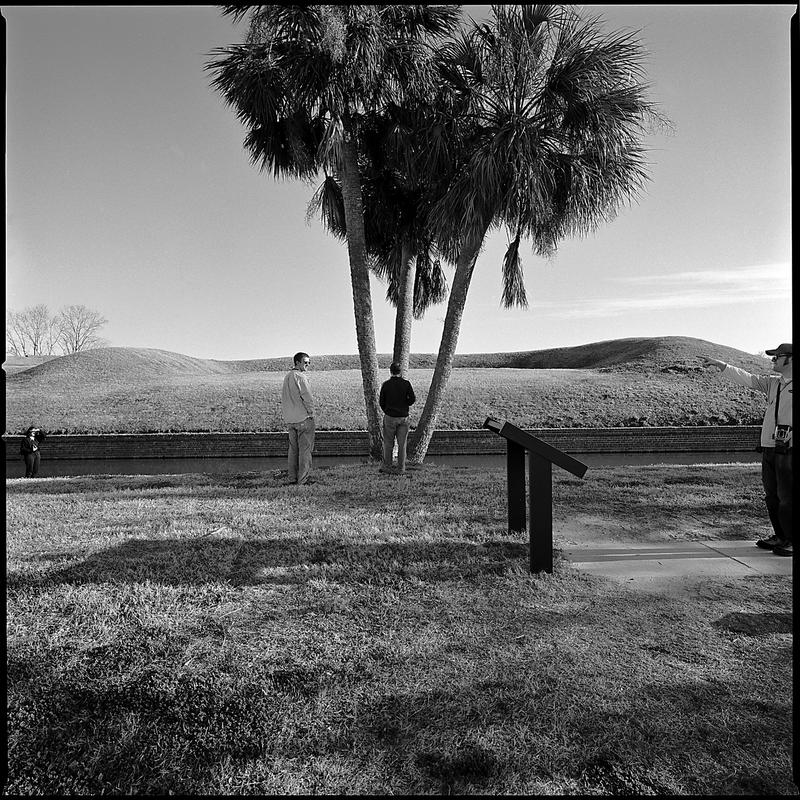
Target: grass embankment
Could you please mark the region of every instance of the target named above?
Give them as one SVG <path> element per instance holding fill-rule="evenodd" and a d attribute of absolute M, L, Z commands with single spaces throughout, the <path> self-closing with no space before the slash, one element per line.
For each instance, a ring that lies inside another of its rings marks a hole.
<path fill-rule="evenodd" d="M 459 369 L 452 374 L 437 427 L 444 429 L 480 429 L 488 415 L 513 420 L 519 427 L 604 427 L 651 425 L 759 424 L 763 416 L 763 400 L 748 390 L 717 381 L 698 390 L 697 381 L 661 375 L 619 375 L 580 370 Z M 52 433 L 120 433 L 187 431 L 285 431 L 281 410 L 281 373 L 270 372 L 227 376 L 176 376 L 169 379 L 140 380 L 136 384 L 60 385 L 49 387 L 14 387 L 6 401 L 8 431 L 20 432 L 34 422 Z M 363 430 L 364 402 L 360 372 L 352 370 L 309 373 L 320 430 Z M 410 418 L 414 427 L 426 399 L 432 370 L 411 370 L 409 376 L 418 397 Z"/>
<path fill-rule="evenodd" d="M 322 482 L 310 487 L 284 486 L 279 474 L 104 476 L 8 481 L 8 645 L 9 793 L 283 794 L 287 793 L 690 794 L 792 794 L 790 584 L 786 578 L 710 579 L 682 598 L 641 593 L 575 571 L 557 557 L 553 575 L 529 576 L 525 538 L 506 535 L 504 471 L 426 467 L 404 480 L 380 475 L 364 464 L 316 471 Z M 755 465 L 597 469 L 582 482 L 554 473 L 556 543 L 588 520 L 615 520 L 602 534 L 652 541 L 686 536 L 750 537 L 765 526 Z"/>
<path fill-rule="evenodd" d="M 741 352 L 693 338 L 667 337 L 659 339 L 620 340 L 557 350 L 457 356 L 437 425 L 441 429 L 480 428 L 488 415 L 510 419 L 523 428 L 716 425 L 759 424 L 763 415 L 764 397 L 702 370 L 700 355 L 717 357 L 756 372 L 769 372 L 769 362 Z M 6 431 L 19 433 L 32 423 L 54 433 L 131 433 L 185 431 L 283 431 L 280 403 L 281 382 L 287 367 L 287 359 L 230 362 L 203 360 L 157 350 L 108 348 L 56 359 L 8 377 L 6 385 Z M 364 402 L 360 371 L 354 367 L 355 356 L 325 356 L 313 359 L 309 376 L 317 407 L 317 424 L 319 430 L 363 430 Z M 414 355 L 409 377 L 419 398 L 410 415 L 413 428 L 424 405 L 432 376 L 432 356 Z M 380 357 L 384 368 L 390 356 Z"/>

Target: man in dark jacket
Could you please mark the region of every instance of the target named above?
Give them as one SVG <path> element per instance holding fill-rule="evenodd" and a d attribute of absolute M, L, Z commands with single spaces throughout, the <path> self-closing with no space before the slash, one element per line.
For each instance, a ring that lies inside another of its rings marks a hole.
<path fill-rule="evenodd" d="M 405 474 L 406 450 L 406 445 L 409 428 L 409 406 L 413 404 L 416 399 L 411 383 L 407 380 L 401 377 L 401 367 L 397 362 L 393 362 L 390 366 L 391 377 L 381 387 L 379 399 L 380 406 L 384 413 L 383 428 L 383 465 L 380 472 L 392 472 L 393 452 L 395 438 L 398 445 L 397 474 Z"/>

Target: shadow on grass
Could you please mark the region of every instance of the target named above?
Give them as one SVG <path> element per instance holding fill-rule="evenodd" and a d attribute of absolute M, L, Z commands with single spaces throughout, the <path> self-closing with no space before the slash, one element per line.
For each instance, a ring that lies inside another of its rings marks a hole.
<path fill-rule="evenodd" d="M 399 793 L 505 793 L 533 781 L 579 793 L 629 795 L 784 793 L 789 790 L 790 718 L 789 700 L 731 705 L 730 682 L 683 679 L 649 684 L 609 707 L 608 698 L 586 691 L 575 693 L 574 674 L 542 671 L 540 678 L 520 680 L 503 665 L 489 672 L 489 679 L 456 681 L 447 687 L 434 683 L 411 691 L 387 692 L 379 663 L 351 684 L 335 669 L 253 665 L 222 680 L 213 673 L 180 674 L 162 659 L 135 671 L 119 669 L 120 653 L 98 652 L 92 661 L 58 677 L 41 676 L 38 690 L 16 697 L 9 707 L 17 737 L 11 777 L 14 790 L 24 793 L 189 793 L 215 791 L 221 764 L 232 777 L 256 761 L 289 760 L 312 779 L 320 756 L 338 761 L 345 780 L 358 781 L 363 757 L 383 766 L 385 783 Z M 344 793 L 334 772 L 318 778 L 317 793 Z M 510 746 L 511 731 L 526 732 L 525 746 Z M 751 754 L 749 763 L 740 763 L 742 747 Z M 350 783 L 351 792 L 369 788 Z"/>
<path fill-rule="evenodd" d="M 74 563 L 55 569 L 9 572 L 6 585 L 11 589 L 42 588 L 60 584 L 131 584 L 145 582 L 174 586 L 196 586 L 224 582 L 237 586 L 271 584 L 300 584 L 320 578 L 346 583 L 381 582 L 414 577 L 422 581 L 436 582 L 503 574 L 511 570 L 527 569 L 528 544 L 498 540 L 475 543 L 446 541 L 440 542 L 397 542 L 348 544 L 331 540 L 305 542 L 276 538 L 247 541 L 240 538 L 196 539 L 131 539 Z M 26 559 L 34 567 L 43 567 L 41 555 Z"/>
<path fill-rule="evenodd" d="M 177 673 L 179 669 L 165 670 L 163 664 L 119 669 L 143 643 L 120 642 L 97 648 L 91 659 L 60 675 L 26 675 L 30 684 L 8 704 L 10 724 L 15 730 L 15 759 L 8 778 L 14 791 L 25 794 L 90 794 L 111 792 L 155 794 L 206 794 L 221 764 L 245 763 L 252 758 L 268 756 L 284 738 L 285 720 L 293 720 L 300 728 L 296 742 L 289 737 L 289 746 L 300 747 L 317 690 L 315 676 L 302 669 L 263 671 L 232 684 L 211 673 Z"/>
<path fill-rule="evenodd" d="M 739 633 L 751 636 L 762 636 L 777 633 L 792 633 L 793 628 L 792 619 L 792 614 L 788 612 L 751 613 L 745 612 L 732 612 L 711 623 L 714 627 L 735 633 Z"/>
<path fill-rule="evenodd" d="M 480 682 L 459 693 L 409 694 L 386 696 L 360 711 L 362 746 L 405 754 L 434 786 L 428 789 L 444 794 L 471 793 L 509 772 L 525 770 L 529 778 L 574 786 L 578 793 L 621 795 L 669 795 L 686 791 L 771 794 L 777 786 L 791 787 L 790 700 L 786 698 L 768 702 L 750 700 L 731 708 L 729 681 L 677 680 L 673 684 L 651 683 L 610 710 L 606 699 L 596 699 L 589 690 L 581 698 L 564 696 L 570 682 L 544 675 L 532 685 L 511 677 L 490 683 Z M 478 736 L 480 729 L 497 729 L 509 724 L 535 731 L 524 765 L 492 745 L 492 738 Z M 784 750 L 784 761 L 777 773 L 775 760 L 759 759 L 756 754 L 770 740 Z M 741 764 L 730 741 L 739 742 L 754 755 L 750 764 Z M 553 732 L 565 729 L 566 741 L 559 735 L 552 739 Z M 707 772 L 712 763 L 717 774 Z"/>

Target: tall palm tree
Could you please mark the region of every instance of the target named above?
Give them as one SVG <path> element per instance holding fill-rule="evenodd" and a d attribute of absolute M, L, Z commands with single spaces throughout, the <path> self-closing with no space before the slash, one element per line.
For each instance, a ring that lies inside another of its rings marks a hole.
<path fill-rule="evenodd" d="M 355 319 L 371 457 L 381 458 L 382 438 L 378 400 L 379 384 L 359 164 L 363 125 L 390 103 L 402 104 L 411 85 L 429 80 L 430 43 L 452 30 L 460 15 L 460 6 L 394 5 L 222 6 L 222 12 L 237 21 L 250 17 L 246 42 L 216 50 L 217 59 L 206 66 L 216 75 L 211 85 L 219 90 L 249 130 L 245 142 L 253 162 L 277 175 L 309 179 L 325 168 L 338 175 L 341 187 Z"/>
<path fill-rule="evenodd" d="M 443 52 L 441 75 L 451 88 L 452 107 L 440 109 L 439 125 L 429 126 L 429 171 L 452 176 L 447 190 L 431 211 L 431 220 L 440 249 L 456 264 L 436 366 L 424 408 L 410 443 L 410 461 L 421 462 L 427 451 L 451 371 L 471 277 L 487 232 L 500 226 L 508 227 L 511 242 L 503 264 L 503 305 L 527 305 L 519 252 L 521 238 L 531 240 L 536 255 L 551 256 L 564 236 L 585 234 L 611 219 L 622 205 L 634 200 L 649 178 L 642 140 L 656 122 L 665 122 L 647 99 L 642 62 L 645 52 L 634 32 L 603 32 L 600 17 L 585 19 L 569 7 L 536 5 L 528 6 L 492 6 L 493 20 L 473 27 L 450 43 Z"/>

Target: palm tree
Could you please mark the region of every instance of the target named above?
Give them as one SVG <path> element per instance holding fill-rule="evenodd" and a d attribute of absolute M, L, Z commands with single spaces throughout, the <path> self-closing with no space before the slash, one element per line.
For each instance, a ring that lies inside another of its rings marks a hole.
<path fill-rule="evenodd" d="M 377 126 L 365 149 L 369 164 L 364 171 L 366 178 L 365 196 L 370 197 L 370 231 L 375 253 L 374 272 L 388 283 L 386 297 L 396 308 L 393 360 L 399 363 L 403 374 L 409 370 L 412 318 L 420 319 L 429 307 L 444 300 L 447 295 L 447 283 L 441 264 L 442 260 L 429 226 L 429 215 L 440 184 L 437 176 L 421 174 L 415 167 L 420 161 L 420 150 L 425 144 L 419 130 L 427 123 L 425 112 L 435 94 L 435 84 L 412 97 L 406 109 L 394 108 L 377 120 Z"/>
<path fill-rule="evenodd" d="M 620 207 L 636 198 L 649 177 L 642 141 L 654 122 L 665 122 L 647 99 L 642 66 L 644 51 L 634 32 L 603 33 L 599 17 L 583 19 L 569 7 L 537 6 L 493 6 L 492 22 L 474 26 L 444 48 L 441 75 L 451 89 L 452 107 L 440 108 L 439 125 L 429 126 L 429 172 L 452 176 L 447 190 L 431 211 L 431 224 L 441 251 L 456 264 L 437 361 L 426 403 L 410 443 L 410 460 L 419 463 L 425 457 L 451 370 L 472 273 L 487 233 L 501 225 L 509 229 L 510 245 L 503 264 L 503 305 L 527 305 L 519 254 L 520 239 L 529 238 L 537 255 L 552 256 L 561 238 L 583 234 L 612 219 Z"/>
<path fill-rule="evenodd" d="M 365 234 L 371 269 L 375 275 L 387 283 L 386 300 L 396 308 L 393 358 L 401 367 L 403 375 L 409 369 L 412 319 L 421 319 L 430 306 L 442 302 L 447 296 L 447 282 L 435 242 L 416 232 L 419 221 L 420 206 L 414 204 L 414 195 L 396 195 L 388 198 L 381 192 L 375 192 L 368 179 L 362 186 L 365 209 Z M 341 187 L 333 176 L 327 176 L 309 203 L 308 217 L 318 212 L 326 229 L 338 238 L 346 239 L 346 227 L 344 220 Z"/>
<path fill-rule="evenodd" d="M 336 174 L 340 182 L 359 352 L 371 457 L 381 458 L 382 439 L 378 401 L 379 384 L 359 163 L 363 125 L 390 103 L 402 104 L 410 87 L 428 80 L 430 60 L 429 43 L 448 33 L 459 19 L 461 7 L 412 5 L 380 6 L 356 5 L 260 6 L 222 6 L 223 13 L 238 21 L 250 16 L 246 42 L 216 50 L 217 59 L 206 66 L 216 74 L 211 86 L 219 90 L 249 130 L 245 142 L 253 162 L 277 175 L 311 179 L 322 169 Z"/>
<path fill-rule="evenodd" d="M 393 360 L 399 363 L 404 374 L 409 367 L 412 318 L 420 319 L 429 307 L 444 300 L 447 295 L 447 283 L 435 243 L 426 227 L 426 216 L 431 207 L 429 184 L 415 177 L 402 162 L 406 160 L 413 145 L 410 140 L 403 142 L 402 148 L 385 146 L 395 123 L 387 124 L 385 118 L 380 128 L 372 127 L 364 140 L 364 158 L 362 162 L 362 195 L 365 207 L 365 237 L 373 272 L 387 283 L 386 299 L 396 308 Z M 325 227 L 338 238 L 345 239 L 346 233 L 341 186 L 335 176 L 327 175 L 309 203 L 308 216 L 318 213 Z"/>

